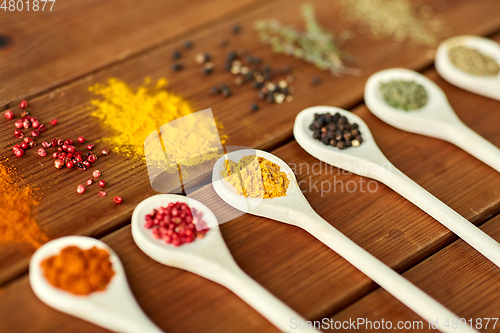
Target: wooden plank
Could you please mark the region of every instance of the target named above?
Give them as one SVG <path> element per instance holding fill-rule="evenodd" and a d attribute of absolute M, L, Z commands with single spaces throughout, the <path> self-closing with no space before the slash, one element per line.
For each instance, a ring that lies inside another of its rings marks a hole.
<path fill-rule="evenodd" d="M 306 153 L 294 141 L 273 152 L 294 168 L 307 198 L 318 213 L 361 246 L 398 271 L 403 271 L 416 264 L 454 240 L 454 236 L 437 222 L 380 183 L 376 192 L 366 191 L 368 184 L 364 183 L 364 193 L 360 188 L 362 178 L 342 172 L 334 168 L 319 169 L 319 162 Z M 323 318 L 344 308 L 375 289 L 376 285 L 345 261 L 303 231 L 280 223 L 248 215 L 244 215 L 221 226 L 224 239 L 240 267 L 271 292 L 308 319 Z M 105 241 L 117 251 L 125 265 L 132 289 L 149 316 L 168 332 L 205 331 L 234 331 L 249 332 L 274 330 L 263 318 L 224 288 L 191 274 L 157 264 L 145 256 L 134 244 L 128 226 L 105 237 Z M 395 165 L 469 220 L 481 222 L 493 213 L 489 209 L 499 204 L 496 192 L 500 177 L 495 171 L 456 148 L 441 141 L 399 131 L 379 121 L 364 108 L 353 110 L 366 121 L 383 151 Z M 51 310 L 35 299 L 25 277 L 8 286 L 0 299 L 0 313 L 9 313 L 4 320 L 0 320 L 0 328 L 7 330 L 36 322 L 39 331 L 52 331 L 58 324 L 73 332 L 83 332 L 92 329 L 88 324 Z M 463 120 L 495 143 L 500 139 L 491 128 L 499 119 L 494 111 L 498 102 L 463 92 L 443 83 L 432 70 L 428 75 L 443 87 Z M 218 213 L 223 209 L 209 185 L 194 195 Z M 338 186 L 335 192 L 320 193 L 321 182 L 332 182 Z M 465 246 L 459 254 L 466 260 L 477 254 L 472 248 Z M 22 322 L 18 316 L 3 309 L 25 307 Z M 405 307 L 392 299 L 391 312 L 405 312 Z M 484 264 L 470 264 L 469 269 L 482 270 Z M 467 112 L 472 104 L 478 107 L 476 113 Z M 422 288 L 422 280 L 412 281 Z M 197 320 L 190 320 L 195 313 Z M 352 184 L 358 187 L 354 192 Z"/>
<path fill-rule="evenodd" d="M 498 332 L 499 323 L 494 327 L 495 319 L 500 317 L 500 269 L 478 253 L 471 251 L 469 246 L 463 240 L 458 240 L 404 273 L 405 277 L 417 285 L 460 317 L 475 322 L 480 318 L 493 318 L 485 330 L 486 319 L 482 320 L 483 327 L 476 326 L 482 332 Z M 394 298 L 381 289 L 377 289 L 357 302 L 346 308 L 331 318 L 341 321 L 358 318 L 365 318 L 371 321 L 379 321 L 383 318 L 390 319 L 395 326 L 399 322 L 421 320 L 406 308 L 401 306 Z M 499 225 L 500 217 L 496 216 L 481 226 L 482 230 L 490 235 L 500 242 L 500 229 Z M 424 328 L 417 332 L 434 332 L 425 323 Z M 383 332 L 389 330 L 379 330 Z"/>
<path fill-rule="evenodd" d="M 52 11 L 48 11 L 51 3 L 42 11 L 25 10 L 12 12 L 0 10 L 0 33 L 9 37 L 10 43 L 0 50 L 0 110 L 8 103 L 17 103 L 22 98 L 35 95 L 117 61 L 122 60 L 194 29 L 205 27 L 212 21 L 242 9 L 257 1 L 250 0 L 236 1 L 199 1 L 195 0 L 183 1 L 122 1 L 118 0 L 110 1 L 88 0 L 84 1 L 58 1 L 53 6 Z M 183 40 L 178 40 L 175 47 L 182 47 Z"/>

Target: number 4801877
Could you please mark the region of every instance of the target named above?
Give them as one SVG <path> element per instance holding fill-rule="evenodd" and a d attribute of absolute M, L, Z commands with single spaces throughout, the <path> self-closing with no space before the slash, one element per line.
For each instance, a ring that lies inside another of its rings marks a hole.
<path fill-rule="evenodd" d="M 29 0 L 25 1 L 21 0 L 4 0 L 0 8 L 6 11 L 23 11 L 23 9 L 30 11 L 40 11 L 38 10 L 44 11 L 48 2 L 51 2 L 50 9 L 47 7 L 51 12 L 56 0 Z"/>

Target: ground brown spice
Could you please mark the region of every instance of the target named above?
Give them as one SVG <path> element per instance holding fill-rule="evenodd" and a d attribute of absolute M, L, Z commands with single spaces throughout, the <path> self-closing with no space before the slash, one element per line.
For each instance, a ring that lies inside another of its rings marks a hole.
<path fill-rule="evenodd" d="M 112 264 L 109 258 L 109 254 L 106 250 L 93 247 L 87 250 L 83 250 L 75 246 L 69 246 L 61 250 L 60 254 L 45 259 L 41 264 L 45 276 L 50 283 L 57 288 L 62 289 L 77 295 L 87 295 L 93 292 L 105 290 L 115 273 L 112 268 Z"/>
<path fill-rule="evenodd" d="M 20 187 L 17 183 L 18 180 L 14 169 L 9 168 L 0 162 L 0 201 L 2 204 L 0 206 L 0 243 L 27 243 L 37 248 L 50 239 L 43 233 L 33 217 L 33 209 L 38 203 L 37 196 L 34 189 L 28 186 Z"/>

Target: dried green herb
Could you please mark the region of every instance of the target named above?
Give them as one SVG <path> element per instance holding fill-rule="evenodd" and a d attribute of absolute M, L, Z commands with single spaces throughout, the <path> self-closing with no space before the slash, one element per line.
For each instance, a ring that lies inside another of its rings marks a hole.
<path fill-rule="evenodd" d="M 499 74 L 500 70 L 499 64 L 492 58 L 475 49 L 460 45 L 449 48 L 448 54 L 451 63 L 461 70 L 473 75 L 482 76 L 495 76 Z"/>
<path fill-rule="evenodd" d="M 407 111 L 419 109 L 426 105 L 428 100 L 427 92 L 423 86 L 413 81 L 398 80 L 394 80 L 385 83 L 381 83 L 380 90 L 386 103 L 395 108 Z"/>
<path fill-rule="evenodd" d="M 356 69 L 346 67 L 344 62 L 350 58 L 348 54 L 340 49 L 339 45 L 347 36 L 346 34 L 336 39 L 333 35 L 322 28 L 318 23 L 312 5 L 302 5 L 302 12 L 305 22 L 305 31 L 301 31 L 292 26 L 284 26 L 277 20 L 263 20 L 255 22 L 254 26 L 259 33 L 260 40 L 265 43 L 271 45 L 272 49 L 275 53 L 283 53 L 303 60 L 314 65 L 321 70 L 329 70 L 336 75 L 346 74 L 355 75 L 359 75 L 360 71 Z"/>
<path fill-rule="evenodd" d="M 418 45 L 422 45 L 432 47 L 436 45 L 443 36 L 445 30 L 445 26 L 440 16 L 436 14 L 431 6 L 427 5 L 417 7 L 413 5 L 411 0 L 341 0 L 341 4 L 343 9 L 343 15 L 347 20 L 351 20 L 357 22 L 360 31 L 367 33 L 375 38 L 389 38 L 400 42 L 409 40 Z"/>

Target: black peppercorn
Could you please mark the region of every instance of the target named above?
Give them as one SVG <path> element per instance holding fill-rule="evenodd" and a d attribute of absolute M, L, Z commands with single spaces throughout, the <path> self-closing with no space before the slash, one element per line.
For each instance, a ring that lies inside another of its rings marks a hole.
<path fill-rule="evenodd" d="M 241 33 L 242 29 L 241 25 L 237 23 L 233 25 L 232 29 L 232 33 L 236 35 Z"/>
<path fill-rule="evenodd" d="M 190 41 L 186 41 L 184 45 L 185 48 L 187 49 L 191 49 L 193 47 L 193 43 Z"/>
<path fill-rule="evenodd" d="M 251 110 L 254 111 L 258 111 L 259 109 L 258 105 L 254 103 L 251 105 Z"/>
<path fill-rule="evenodd" d="M 176 72 L 182 70 L 183 68 L 183 64 L 181 63 L 175 63 L 171 65 L 172 69 L 172 70 Z"/>
<path fill-rule="evenodd" d="M 312 76 L 314 77 L 311 80 L 311 84 L 314 86 L 316 86 L 320 84 L 321 82 L 320 78 L 316 76 Z"/>
<path fill-rule="evenodd" d="M 229 45 L 229 40 L 225 39 L 223 39 L 222 41 L 221 39 L 220 45 L 221 47 L 225 47 Z"/>
<path fill-rule="evenodd" d="M 218 87 L 214 86 L 213 86 L 210 91 L 211 96 L 212 95 L 216 95 L 220 93 L 220 89 Z"/>
<path fill-rule="evenodd" d="M 174 50 L 172 54 L 172 57 L 175 59 L 179 59 L 181 58 L 181 54 L 180 51 L 176 50 Z"/>

